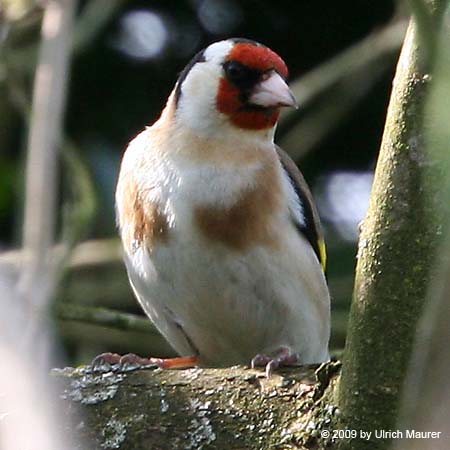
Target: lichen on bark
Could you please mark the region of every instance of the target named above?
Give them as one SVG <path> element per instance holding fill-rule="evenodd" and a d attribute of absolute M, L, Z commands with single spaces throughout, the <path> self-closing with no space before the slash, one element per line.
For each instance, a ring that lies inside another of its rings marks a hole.
<path fill-rule="evenodd" d="M 87 368 L 58 370 L 53 372 L 61 384 L 60 395 L 64 410 L 72 422 L 76 441 L 82 442 L 78 449 L 107 450 L 111 449 L 132 450 L 149 448 L 153 450 L 172 449 L 272 449 L 319 448 L 326 443 L 320 439 L 320 430 L 329 428 L 337 409 L 324 394 L 327 388 L 335 379 L 340 367 L 338 362 L 321 365 L 284 370 L 267 379 L 262 371 L 238 367 L 223 369 L 193 369 L 177 371 L 145 370 L 93 373 Z"/>

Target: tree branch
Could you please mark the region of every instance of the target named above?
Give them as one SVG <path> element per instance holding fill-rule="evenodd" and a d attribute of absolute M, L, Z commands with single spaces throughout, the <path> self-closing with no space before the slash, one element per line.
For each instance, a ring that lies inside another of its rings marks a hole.
<path fill-rule="evenodd" d="M 267 380 L 261 371 L 236 367 L 225 369 L 155 370 L 143 370 L 128 372 L 91 373 L 85 370 L 66 369 L 54 372 L 62 384 L 61 389 L 64 409 L 72 419 L 82 413 L 83 420 L 76 428 L 77 438 L 86 443 L 84 448 L 119 448 L 123 450 L 131 450 L 147 448 L 155 450 L 170 449 L 244 449 L 249 450 L 321 447 L 320 431 L 326 428 L 336 411 L 323 394 L 329 385 L 333 383 L 339 367 L 339 363 L 329 363 L 319 367 L 313 366 L 285 370 Z"/>

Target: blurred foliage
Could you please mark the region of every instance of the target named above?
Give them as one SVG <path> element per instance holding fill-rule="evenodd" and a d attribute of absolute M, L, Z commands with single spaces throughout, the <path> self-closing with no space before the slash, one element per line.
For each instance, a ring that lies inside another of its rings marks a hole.
<path fill-rule="evenodd" d="M 74 57 L 71 73 L 70 95 L 67 112 L 67 134 L 81 146 L 97 179 L 103 208 L 95 227 L 95 235 L 100 236 L 114 231 L 111 189 L 114 185 L 119 160 L 124 147 L 131 137 L 156 119 L 176 79 L 177 74 L 196 51 L 214 40 L 236 35 L 258 40 L 277 50 L 286 59 L 291 71 L 291 78 L 296 78 L 358 40 L 387 21 L 393 13 L 393 1 L 380 1 L 375 5 L 368 0 L 357 0 L 345 5 L 330 2 L 324 9 L 319 3 L 300 1 L 249 1 L 243 2 L 219 1 L 172 1 L 135 1 L 107 2 L 117 6 L 108 23 L 95 34 L 91 35 L 89 26 L 98 27 L 92 20 L 80 20 L 88 8 L 93 9 L 94 19 L 96 11 L 93 5 L 103 5 L 101 1 L 81 2 L 79 27 L 91 38 Z M 387 74 L 344 125 L 334 132 L 301 165 L 311 181 L 321 172 L 345 168 L 365 169 L 371 165 L 378 147 L 392 73 Z M 168 32 L 167 42 L 161 52 L 154 58 L 133 58 L 118 50 L 115 43 L 120 35 L 124 18 L 131 11 L 151 10 L 162 18 Z M 20 165 L 25 134 L 24 124 L 16 110 L 2 104 L 10 94 L 4 93 L 0 109 L 2 113 L 2 129 L 0 140 L 2 164 L 0 178 L 13 167 Z M 37 31 L 33 19 L 39 14 L 33 9 L 22 20 L 9 23 L 9 57 L 11 76 L 17 77 L 15 57 L 19 60 L 30 48 L 36 46 Z M 235 8 L 237 17 L 221 34 L 214 34 L 203 28 L 196 11 L 205 3 L 220 4 L 222 8 Z M 20 205 L 20 192 L 10 187 L 2 190 L 1 215 L 9 220 L 1 222 L 0 243 L 7 245 L 18 238 L 13 230 L 18 221 L 13 219 L 20 211 L 11 209 L 11 204 Z M 29 93 L 33 59 L 26 58 L 28 73 L 20 73 L 19 78 Z M 10 2 L 32 5 L 37 2 Z"/>
<path fill-rule="evenodd" d="M 84 161 L 95 182 L 96 206 L 89 202 L 88 211 L 96 210 L 95 219 L 89 225 L 87 238 L 102 238 L 115 236 L 113 193 L 121 155 L 128 141 L 157 118 L 179 73 L 193 54 L 213 41 L 234 36 L 241 36 L 262 42 L 281 54 L 290 68 L 291 79 L 296 79 L 388 23 L 396 14 L 395 2 L 391 0 L 318 3 L 304 0 L 248 0 L 242 3 L 235 0 L 155 0 L 151 2 L 140 0 L 85 0 L 79 2 L 66 115 L 66 138 L 79 161 Z M 15 247 L 19 244 L 23 198 L 23 166 L 27 129 L 24 107 L 31 97 L 31 89 L 38 42 L 41 11 L 38 1 L 9 1 L 4 2 L 1 18 L 0 42 L 0 250 Z M 368 93 L 333 131 L 327 134 L 299 163 L 314 191 L 322 191 L 332 173 L 339 171 L 372 171 L 381 138 L 395 61 L 393 59 Z M 114 263 L 114 271 L 83 269 L 70 273 L 61 288 L 59 297 L 76 303 L 113 307 L 138 313 L 120 263 Z M 337 232 L 332 219 L 325 222 L 329 250 L 329 280 L 342 331 L 352 287 L 356 242 L 344 241 Z M 88 214 L 79 204 L 77 196 L 95 195 L 87 181 L 85 168 L 66 156 L 66 164 L 62 166 L 60 205 L 78 204 L 78 215 Z M 67 173 L 67 162 L 86 180 L 76 187 Z M 344 334 L 335 332 L 334 347 L 342 347 Z M 326 94 L 319 100 L 326 106 Z"/>

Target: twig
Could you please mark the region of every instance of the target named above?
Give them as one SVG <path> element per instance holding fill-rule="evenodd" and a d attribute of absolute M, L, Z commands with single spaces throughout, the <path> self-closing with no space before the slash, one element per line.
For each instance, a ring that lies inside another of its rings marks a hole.
<path fill-rule="evenodd" d="M 74 321 L 108 327 L 124 331 L 130 331 L 141 332 L 147 334 L 161 336 L 149 319 L 145 317 L 100 307 L 89 307 L 66 303 L 60 303 L 55 306 L 55 314 L 58 319 L 64 321 Z"/>
<path fill-rule="evenodd" d="M 35 339 L 40 320 L 53 294 L 55 286 L 55 269 L 57 262 L 52 259 L 52 253 L 56 212 L 56 194 L 57 164 L 66 94 L 67 73 L 72 23 L 76 0 L 51 0 L 46 5 L 42 27 L 42 40 L 38 66 L 36 70 L 27 156 L 25 206 L 23 234 L 23 250 L 27 256 L 21 276 L 19 288 L 20 294 L 27 303 L 30 309 L 29 331 L 26 335 L 32 343 Z"/>
<path fill-rule="evenodd" d="M 68 263 L 68 267 L 74 269 L 89 266 L 94 266 L 107 264 L 121 261 L 121 247 L 118 238 L 110 238 L 108 239 L 91 240 L 79 244 L 75 247 L 71 255 Z M 26 255 L 22 250 L 14 250 L 0 253 L 0 266 L 6 266 L 13 269 L 18 269 L 27 262 Z M 52 247 L 52 259 L 60 260 L 64 248 L 61 243 Z"/>
<path fill-rule="evenodd" d="M 62 125 L 72 20 L 75 12 L 76 0 L 48 0 L 45 5 L 38 65 L 35 76 L 26 169 L 25 217 L 23 231 L 23 251 L 27 256 L 16 292 L 24 309 L 25 326 L 16 328 L 15 338 L 2 355 L 2 359 L 9 361 L 2 372 L 2 385 L 6 384 L 14 399 L 16 422 L 8 422 L 5 427 L 5 435 L 13 438 L 5 444 L 10 449 L 32 448 L 50 450 L 73 448 L 70 442 L 70 431 L 64 433 L 64 440 L 58 430 L 58 423 L 61 416 L 56 410 L 56 403 L 50 401 L 51 388 L 46 375 L 51 363 L 52 342 L 45 314 L 54 292 L 55 284 L 56 261 L 52 257 L 56 211 L 56 193 L 58 149 Z M 24 424 L 28 425 L 29 433 L 21 433 Z M 16 354 L 27 354 L 26 359 L 15 358 Z M 6 315 L 13 321 L 15 315 L 11 313 Z M 12 297 L 5 300 L 11 303 Z M 14 304 L 9 306 L 14 311 Z"/>
<path fill-rule="evenodd" d="M 291 87 L 301 107 L 307 105 L 325 91 L 358 71 L 383 59 L 388 55 L 395 53 L 400 49 L 406 30 L 408 23 L 405 19 L 397 22 L 391 23 L 378 31 L 373 33 L 354 45 L 319 66 L 294 82 Z M 282 122 L 285 122 L 291 116 L 297 113 L 292 111 L 284 116 Z"/>
<path fill-rule="evenodd" d="M 390 60 L 400 48 L 407 25 L 407 21 L 400 21 L 388 25 L 382 29 L 366 38 L 297 80 L 291 85 L 300 105 L 300 110 L 288 112 L 282 117 L 278 133 L 281 145 L 296 159 L 306 153 L 339 123 L 374 84 L 386 69 Z M 326 92 L 329 93 L 326 100 L 319 103 L 305 114 L 305 110 Z"/>
<path fill-rule="evenodd" d="M 82 9 L 75 25 L 72 44 L 72 54 L 80 54 L 104 28 L 126 0 L 90 0 Z M 7 53 L 6 57 L 8 64 L 14 66 L 15 70 L 20 72 L 29 73 L 34 69 L 35 63 L 35 57 L 37 50 L 37 44 L 34 42 L 26 46 L 19 47 L 14 44 L 17 36 L 21 37 L 23 29 L 28 29 L 33 27 L 40 22 L 41 12 L 39 8 L 35 8 L 30 11 L 29 17 L 19 20 L 13 23 L 9 34 L 6 38 Z"/>
<path fill-rule="evenodd" d="M 102 0 L 90 0 L 83 8 L 82 12 L 77 22 L 74 33 L 73 52 L 78 53 L 89 45 L 105 27 L 114 15 L 125 2 L 127 0 L 110 0 L 106 1 Z"/>
<path fill-rule="evenodd" d="M 94 184 L 87 165 L 80 155 L 78 146 L 65 136 L 61 148 L 62 161 L 68 175 L 65 179 L 72 195 L 72 200 L 67 200 L 63 206 L 64 213 L 62 230 L 63 242 L 51 249 L 53 255 L 59 262 L 59 268 L 56 272 L 55 283 L 57 284 L 63 275 L 65 266 L 69 262 L 72 249 L 82 237 L 87 227 L 95 214 L 96 202 L 96 196 Z M 8 73 L 7 84 L 12 102 L 23 118 L 30 127 L 31 119 L 31 105 L 24 84 L 15 77 Z M 0 264 L 4 264 L 17 267 L 26 260 L 25 252 L 12 251 L 0 255 Z"/>
<path fill-rule="evenodd" d="M 121 331 L 142 333 L 144 335 L 146 344 L 150 348 L 161 348 L 168 347 L 168 345 L 151 321 L 146 317 L 102 307 L 97 307 L 83 306 L 72 303 L 59 303 L 54 306 L 54 311 L 56 319 L 61 322 L 75 322 L 103 327 Z M 334 348 L 339 348 L 340 342 L 345 340 L 347 320 L 348 315 L 346 311 L 336 309 L 333 313 L 333 332 L 334 338 L 339 345 Z"/>

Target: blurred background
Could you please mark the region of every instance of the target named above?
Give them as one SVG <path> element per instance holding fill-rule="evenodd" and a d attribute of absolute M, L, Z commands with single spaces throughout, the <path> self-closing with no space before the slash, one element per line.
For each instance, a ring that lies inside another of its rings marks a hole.
<path fill-rule="evenodd" d="M 60 262 L 50 311 L 57 323 L 56 336 L 70 365 L 85 363 L 102 351 L 129 352 L 155 356 L 168 356 L 172 352 L 143 317 L 133 297 L 120 256 L 114 216 L 114 190 L 121 157 L 129 140 L 157 119 L 178 74 L 196 52 L 214 41 L 237 36 L 260 41 L 280 54 L 289 66 L 291 82 L 301 108 L 282 117 L 276 141 L 293 156 L 312 188 L 323 222 L 328 249 L 328 277 L 333 300 L 332 350 L 336 355 L 343 347 L 357 251 L 358 224 L 363 218 L 368 204 L 374 167 L 381 138 L 394 70 L 405 27 L 405 17 L 397 3 L 389 0 L 336 2 L 249 0 L 178 0 L 150 1 L 88 0 L 74 4 L 73 29 L 64 31 L 70 43 L 67 85 L 61 90 L 66 97 L 62 141 L 56 172 L 55 225 L 54 239 L 66 249 Z M 44 2 L 25 0 L 2 0 L 0 19 L 0 275 L 16 284 L 23 257 L 19 249 L 26 238 L 23 223 L 27 203 L 34 202 L 31 194 L 26 201 L 26 166 L 34 74 L 40 58 L 38 51 Z"/>

